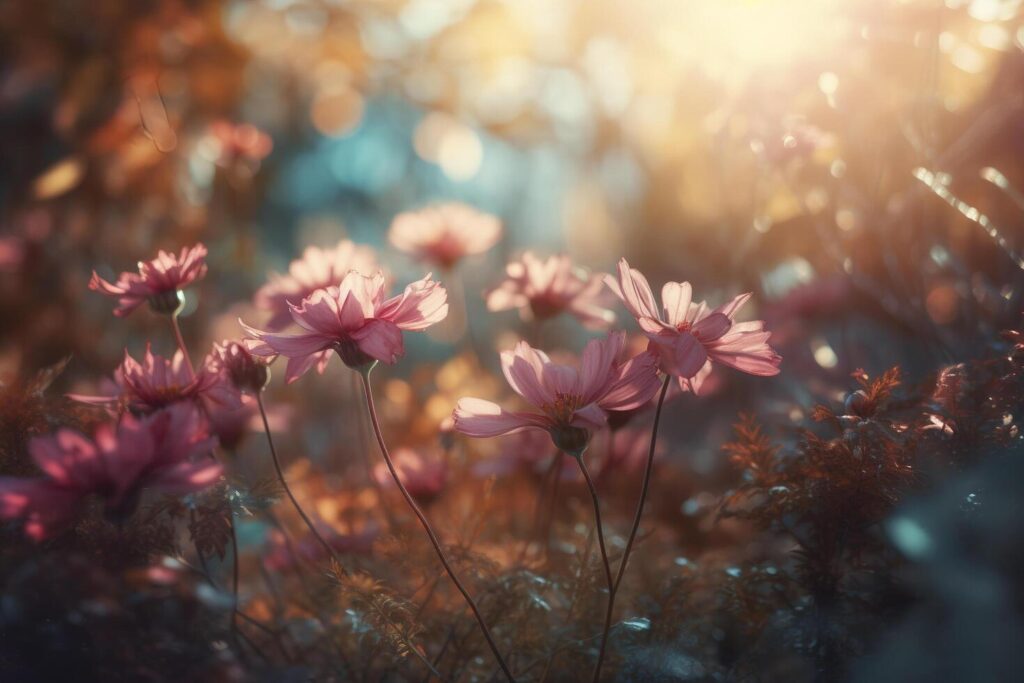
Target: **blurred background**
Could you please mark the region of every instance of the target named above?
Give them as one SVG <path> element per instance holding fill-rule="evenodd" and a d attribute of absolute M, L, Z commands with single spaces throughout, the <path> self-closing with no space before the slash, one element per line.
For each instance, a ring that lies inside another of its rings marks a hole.
<path fill-rule="evenodd" d="M 331 246 L 344 237 L 373 246 L 400 285 L 423 276 L 423 267 L 387 246 L 387 229 L 396 213 L 454 199 L 501 217 L 506 233 L 497 247 L 441 276 L 465 301 L 454 328 L 411 340 L 406 360 L 380 372 L 385 414 L 400 447 L 435 443 L 438 427 L 462 394 L 500 398 L 503 384 L 477 368 L 497 370 L 497 352 L 529 332 L 514 312 L 488 313 L 481 293 L 499 283 L 505 262 L 525 250 L 568 254 L 582 267 L 609 272 L 623 255 L 659 288 L 667 280 L 688 280 L 714 306 L 743 291 L 755 292 L 747 317 L 765 319 L 784 360 L 780 376 L 768 379 L 717 371 L 707 399 L 676 399 L 666 429 L 666 458 L 681 470 L 657 504 L 684 553 L 737 540 L 713 525 L 716 503 L 737 477 L 720 450 L 740 412 L 757 412 L 791 445 L 817 403 L 842 404 L 860 367 L 873 377 L 898 364 L 907 387 L 931 387 L 939 369 L 1007 352 L 999 332 L 1020 327 L 1024 259 L 1024 4 L 1019 0 L 159 0 L 82 2 L 7 0 L 0 13 L 0 376 L 24 378 L 71 356 L 55 388 L 90 393 L 129 349 L 137 356 L 148 342 L 165 355 L 175 348 L 164 321 L 145 312 L 115 321 L 108 300 L 85 289 L 92 269 L 109 278 L 157 252 L 201 241 L 210 246 L 210 274 L 190 292 L 181 323 L 197 357 L 213 341 L 241 336 L 238 317 L 258 326 L 266 319 L 250 302 L 271 271 L 283 272 L 307 245 Z M 309 496 L 323 495 L 318 512 L 327 521 L 344 516 L 328 493 L 364 461 L 348 436 L 359 419 L 351 377 L 335 362 L 325 377 L 285 387 L 278 372 L 271 393 L 286 444 L 308 457 L 293 474 L 320 469 Z M 561 318 L 544 328 L 545 347 L 577 352 L 592 332 Z M 469 445 L 486 456 L 499 446 Z M 637 331 L 621 310 L 619 325 Z"/>
<path fill-rule="evenodd" d="M 479 292 L 497 281 L 497 269 L 517 250 L 566 251 L 583 265 L 602 271 L 625 255 L 655 281 L 688 279 L 711 300 L 747 289 L 773 318 L 791 376 L 823 381 L 900 362 L 915 370 L 967 354 L 1020 307 L 1013 247 L 1020 224 L 1021 52 L 1020 3 L 1013 0 L 765 0 L 597 2 L 470 1 L 278 2 L 4 3 L 0 95 L 4 366 L 40 367 L 72 351 L 88 362 L 108 362 L 123 344 L 102 313 L 106 304 L 80 287 L 93 267 L 119 272 L 155 250 L 201 239 L 211 244 L 217 278 L 202 295 L 206 315 L 248 298 L 270 269 L 283 270 L 306 244 L 332 245 L 342 235 L 380 248 L 395 213 L 443 199 L 458 199 L 501 216 L 508 235 L 497 250 L 465 269 L 472 324 L 484 331 L 514 320 L 484 318 Z M 945 205 L 925 183 L 941 186 L 985 215 L 1010 242 L 1003 248 L 972 215 Z M 389 256 L 384 260 L 405 280 L 419 273 L 414 264 Z"/>
<path fill-rule="evenodd" d="M 998 329 L 1015 326 L 1021 308 L 1020 256 L 1024 75 L 1022 4 L 1014 0 L 769 0 L 576 2 L 570 0 L 313 2 L 275 2 L 5 3 L 0 14 L 4 35 L 0 81 L 0 223 L 0 366 L 8 373 L 28 373 L 74 355 L 62 383 L 93 382 L 108 373 L 127 346 L 137 353 L 151 336 L 158 351 L 171 348 L 156 317 L 139 315 L 112 326 L 107 301 L 83 288 L 93 268 L 108 278 L 156 252 L 201 240 L 211 246 L 211 272 L 187 305 L 186 334 L 204 341 L 239 337 L 238 317 L 260 324 L 247 303 L 270 271 L 282 271 L 308 245 L 330 246 L 343 236 L 375 247 L 400 284 L 422 276 L 421 266 L 385 248 L 388 224 L 398 212 L 454 198 L 500 216 L 506 235 L 495 250 L 467 262 L 458 273 L 478 354 L 488 368 L 522 328 L 515 313 L 487 314 L 481 293 L 498 283 L 505 260 L 523 250 L 569 254 L 578 264 L 601 272 L 625 256 L 653 281 L 689 280 L 713 305 L 748 290 L 786 360 L 784 374 L 768 382 L 727 372 L 712 407 L 726 426 L 738 410 L 755 407 L 799 420 L 815 401 L 842 395 L 855 368 L 875 373 L 897 364 L 918 380 L 942 364 L 979 355 Z M 560 320 L 545 333 L 547 343 L 578 351 L 585 331 Z M 442 341 L 414 341 L 410 364 L 451 355 L 454 330 Z M 438 403 L 437 421 L 452 407 Z"/>

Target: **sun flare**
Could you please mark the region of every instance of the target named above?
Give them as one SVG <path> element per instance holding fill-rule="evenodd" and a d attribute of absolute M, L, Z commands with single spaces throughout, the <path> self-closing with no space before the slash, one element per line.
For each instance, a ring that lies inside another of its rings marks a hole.
<path fill-rule="evenodd" d="M 743 79 L 762 72 L 800 65 L 801 61 L 832 49 L 846 34 L 847 26 L 840 11 L 840 5 L 851 5 L 850 0 L 693 0 L 686 2 L 659 3 L 654 12 L 663 17 L 656 39 L 679 65 L 695 65 L 709 77 L 727 80 Z"/>

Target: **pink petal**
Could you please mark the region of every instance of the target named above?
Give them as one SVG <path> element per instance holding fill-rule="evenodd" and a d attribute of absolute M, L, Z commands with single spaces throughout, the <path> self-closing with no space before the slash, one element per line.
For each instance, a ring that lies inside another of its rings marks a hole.
<path fill-rule="evenodd" d="M 679 333 L 664 335 L 649 335 L 650 343 L 648 349 L 659 357 L 661 369 L 670 375 L 687 378 L 692 377 L 701 369 L 707 359 L 707 352 L 701 343 L 692 335 L 688 333 Z"/>
<path fill-rule="evenodd" d="M 145 302 L 147 290 L 139 275 L 131 273 L 122 273 L 116 283 L 111 283 L 100 277 L 94 270 L 88 285 L 89 289 L 99 292 L 104 295 L 118 299 L 118 307 L 114 312 L 115 316 L 122 317 L 127 315 Z"/>
<path fill-rule="evenodd" d="M 501 364 L 503 373 L 511 388 L 528 402 L 536 407 L 540 407 L 552 401 L 555 397 L 541 384 L 540 376 L 547 359 L 543 357 L 525 342 L 519 342 L 511 352 L 507 351 L 501 353 Z"/>
<path fill-rule="evenodd" d="M 639 326 L 647 335 L 654 335 L 667 333 L 670 334 L 677 334 L 678 332 L 676 328 L 657 318 L 641 317 L 636 319 Z"/>
<path fill-rule="evenodd" d="M 593 431 L 600 429 L 607 424 L 607 414 L 597 404 L 589 404 L 575 411 L 570 424 L 573 426 Z"/>
<path fill-rule="evenodd" d="M 715 312 L 721 313 L 725 315 L 731 320 L 734 318 L 736 312 L 751 298 L 752 294 L 750 293 L 744 293 L 737 296 L 729 302 L 717 308 Z"/>
<path fill-rule="evenodd" d="M 541 373 L 541 383 L 548 394 L 554 397 L 561 395 L 571 395 L 580 396 L 580 376 L 576 368 L 549 362 L 543 366 Z"/>
<path fill-rule="evenodd" d="M 113 497 L 124 496 L 135 484 L 142 472 L 156 461 L 156 445 L 151 426 L 154 422 L 158 423 L 169 421 L 172 413 L 161 411 L 146 420 L 138 420 L 129 415 L 124 417 L 115 432 L 98 430 L 96 436 L 97 442 L 102 454 L 102 479 L 104 483 L 114 485 L 115 491 Z M 164 439 L 168 439 L 173 430 L 166 429 L 160 434 Z"/>
<path fill-rule="evenodd" d="M 254 355 L 271 361 L 279 355 L 269 344 L 262 340 L 258 339 L 243 339 L 242 342 L 248 351 Z"/>
<path fill-rule="evenodd" d="M 30 442 L 29 449 L 35 463 L 53 482 L 66 486 L 71 486 L 93 480 L 99 462 L 95 444 L 81 434 L 68 429 L 62 429 L 53 436 L 37 437 Z"/>
<path fill-rule="evenodd" d="M 756 321 L 741 322 L 739 323 L 734 322 L 727 333 L 718 343 L 725 343 L 739 336 L 754 333 L 760 333 L 764 332 L 764 321 L 758 320 Z"/>
<path fill-rule="evenodd" d="M 552 426 L 543 416 L 506 411 L 495 403 L 475 398 L 461 398 L 458 403 L 453 415 L 455 424 L 455 430 L 468 436 L 482 438 L 498 436 L 532 428 L 546 429 Z"/>
<path fill-rule="evenodd" d="M 636 318 L 646 317 L 654 319 L 660 319 L 655 300 L 649 284 L 645 277 L 637 270 L 631 268 L 625 259 L 621 259 L 618 265 L 619 281 L 610 278 L 606 278 L 605 282 L 623 301 L 626 306 Z"/>
<path fill-rule="evenodd" d="M 363 306 L 352 289 L 344 293 L 344 297 L 339 307 L 338 317 L 339 323 L 337 329 L 343 330 L 349 332 L 356 330 L 363 326 L 366 320 Z"/>
<path fill-rule="evenodd" d="M 66 394 L 67 398 L 79 402 L 100 407 L 105 407 L 110 408 L 116 406 L 120 401 L 121 395 L 118 389 L 116 392 L 108 395 L 97 395 L 93 396 L 78 394 Z"/>
<path fill-rule="evenodd" d="M 192 403 L 178 403 L 161 410 L 145 420 L 146 433 L 153 441 L 154 459 L 165 464 L 209 456 L 215 444 L 215 439 L 207 437 L 206 415 L 200 412 L 199 407 Z M 229 410 L 238 409 L 233 405 L 228 405 Z M 132 448 L 138 450 L 143 448 L 144 444 Z"/>
<path fill-rule="evenodd" d="M 401 329 L 409 331 L 421 331 L 443 320 L 448 315 L 447 291 L 440 283 L 434 282 L 429 273 L 426 277 L 407 286 L 402 294 L 385 301 L 378 313 L 378 317 L 390 320 Z"/>
<path fill-rule="evenodd" d="M 352 270 L 344 279 L 340 288 L 342 292 L 347 289 L 359 304 L 364 318 L 370 318 L 375 317 L 375 310 L 381 302 L 385 281 L 382 273 L 378 272 L 372 276 L 367 276 Z"/>
<path fill-rule="evenodd" d="M 350 334 L 351 338 L 357 342 L 360 349 L 369 356 L 388 364 L 392 364 L 404 354 L 404 344 L 401 330 L 391 321 L 375 319 L 369 321 L 361 328 Z"/>
<path fill-rule="evenodd" d="M 285 372 L 286 384 L 290 384 L 296 381 L 305 374 L 315 364 L 319 363 L 321 367 L 325 367 L 320 353 L 312 353 L 304 356 L 297 356 L 289 358 Z M 321 368 L 320 372 L 324 372 Z"/>
<path fill-rule="evenodd" d="M 339 304 L 335 297 L 327 289 L 320 289 L 305 298 L 299 306 L 289 305 L 292 320 L 308 332 L 330 335 L 337 334 L 342 327 L 340 320 Z"/>
<path fill-rule="evenodd" d="M 727 334 L 717 341 L 708 345 L 708 352 L 713 360 L 747 373 L 762 376 L 778 375 L 781 358 L 768 344 L 771 333 L 763 330 L 763 322 L 756 321 L 749 323 L 741 323 L 734 325 Z"/>
<path fill-rule="evenodd" d="M 110 282 L 100 277 L 97 272 L 93 270 L 88 286 L 90 290 L 97 291 L 108 296 L 120 297 L 126 293 L 126 287 L 120 286 L 120 282 L 116 284 Z"/>
<path fill-rule="evenodd" d="M 313 354 L 311 357 L 316 364 L 317 372 L 322 375 L 325 371 L 331 357 L 333 349 L 327 349 L 317 354 Z"/>
<path fill-rule="evenodd" d="M 619 331 L 609 334 L 606 338 L 590 340 L 582 352 L 580 375 L 580 393 L 585 404 L 595 401 L 614 378 L 613 371 L 613 366 L 625 343 L 625 332 Z"/>
<path fill-rule="evenodd" d="M 698 396 L 703 396 L 702 388 L 712 371 L 713 365 L 710 358 L 697 374 L 691 378 L 678 378 L 679 385 L 682 390 L 691 392 Z"/>
<path fill-rule="evenodd" d="M 678 283 L 674 282 L 667 282 L 662 288 L 662 301 L 665 313 L 665 320 L 674 327 L 685 321 L 692 299 L 692 288 L 689 282 Z"/>
<path fill-rule="evenodd" d="M 604 396 L 597 401 L 603 409 L 621 411 L 635 409 L 647 403 L 658 391 L 661 381 L 657 373 L 657 357 L 646 352 L 640 354 L 626 362 L 618 369 L 616 377 Z"/>
<path fill-rule="evenodd" d="M 291 335 L 265 332 L 245 326 L 247 331 L 264 344 L 246 344 L 247 348 L 255 355 L 266 356 L 278 354 L 290 357 L 303 356 L 319 352 L 333 345 L 338 340 L 318 333 L 310 333 Z"/>
<path fill-rule="evenodd" d="M 749 374 L 760 376 L 773 376 L 779 374 L 782 357 L 765 344 L 751 349 L 744 349 L 740 350 L 717 348 L 711 351 L 711 358 L 715 361 Z"/>
<path fill-rule="evenodd" d="M 701 342 L 705 343 L 717 340 L 723 336 L 730 328 L 732 324 L 730 318 L 721 313 L 714 312 L 695 323 L 691 329 L 692 334 L 698 338 Z"/>

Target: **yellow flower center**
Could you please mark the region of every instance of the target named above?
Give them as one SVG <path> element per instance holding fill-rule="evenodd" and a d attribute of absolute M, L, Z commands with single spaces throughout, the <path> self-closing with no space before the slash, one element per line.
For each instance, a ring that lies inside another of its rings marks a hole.
<path fill-rule="evenodd" d="M 556 393 L 555 401 L 541 406 L 545 413 L 555 421 L 561 424 L 569 424 L 576 410 L 583 406 L 583 401 L 581 396 L 565 393 Z"/>

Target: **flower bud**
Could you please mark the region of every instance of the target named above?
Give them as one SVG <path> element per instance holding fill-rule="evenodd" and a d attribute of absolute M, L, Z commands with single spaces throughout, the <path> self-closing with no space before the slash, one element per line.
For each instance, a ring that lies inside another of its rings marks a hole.
<path fill-rule="evenodd" d="M 869 398 L 866 392 L 862 390 L 857 390 L 848 394 L 844 403 L 844 408 L 847 415 L 854 415 L 860 417 L 867 417 L 866 412 L 868 408 Z"/>
<path fill-rule="evenodd" d="M 226 374 L 231 383 L 241 391 L 257 394 L 263 390 L 269 382 L 270 376 L 269 368 L 238 342 L 230 342 L 215 349 L 217 363 Z"/>

